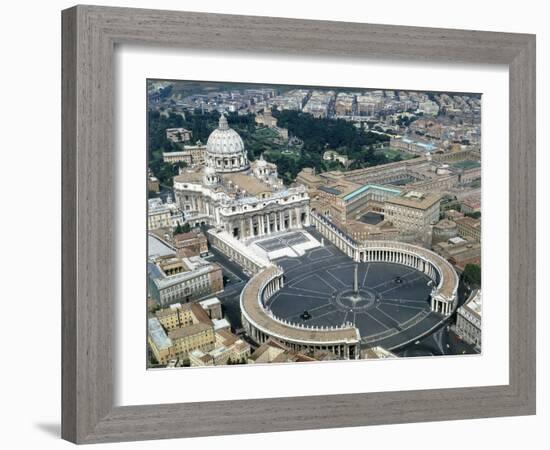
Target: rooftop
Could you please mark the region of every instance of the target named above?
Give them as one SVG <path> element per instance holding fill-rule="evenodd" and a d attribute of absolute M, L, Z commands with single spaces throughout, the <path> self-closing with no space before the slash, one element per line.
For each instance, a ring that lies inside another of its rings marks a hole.
<path fill-rule="evenodd" d="M 183 183 L 197 183 L 195 182 L 202 183 L 203 178 L 202 167 L 197 169 L 191 169 L 182 171 L 180 174 L 174 177 L 174 182 Z"/>
<path fill-rule="evenodd" d="M 338 196 L 343 192 L 336 188 L 327 186 L 320 186 L 318 189 L 325 192 Z"/>
<path fill-rule="evenodd" d="M 173 314 L 175 310 L 189 311 L 193 314 L 194 318 L 197 322 L 201 322 L 211 326 L 212 322 L 208 315 L 200 305 L 195 303 L 177 303 L 171 305 L 156 312 L 155 314 L 157 318 L 161 318 Z"/>
<path fill-rule="evenodd" d="M 224 174 L 223 177 L 234 185 L 238 186 L 242 190 L 251 195 L 256 196 L 260 194 L 269 192 L 273 192 L 273 188 L 260 180 L 253 176 L 242 173 L 230 173 L 228 174 Z"/>
<path fill-rule="evenodd" d="M 177 257 L 173 260 L 180 260 L 184 270 L 170 275 L 167 275 L 159 266 L 156 259 L 150 257 L 150 258 L 147 264 L 148 276 L 156 285 L 160 290 L 168 287 L 210 272 L 216 269 L 218 266 L 203 259 L 197 256 L 193 256 L 188 258 L 181 258 Z"/>
<path fill-rule="evenodd" d="M 442 229 L 451 229 L 456 227 L 456 223 L 448 219 L 443 219 L 433 226 Z"/>
<path fill-rule="evenodd" d="M 216 336 L 219 341 L 221 341 L 224 346 L 229 347 L 238 341 L 239 341 L 239 338 L 230 331 L 229 330 L 225 328 L 226 329 L 221 329 L 215 330 Z"/>
<path fill-rule="evenodd" d="M 362 351 L 362 358 L 367 359 L 378 359 L 393 358 L 397 356 L 393 353 L 380 346 L 376 346 L 374 347 L 368 348 Z"/>
<path fill-rule="evenodd" d="M 481 290 L 474 290 L 471 294 L 462 307 L 466 309 L 475 314 L 480 318 L 482 317 L 482 295 Z"/>
<path fill-rule="evenodd" d="M 269 260 L 264 256 L 260 254 L 253 251 L 252 248 L 241 241 L 234 238 L 231 234 L 226 231 L 220 231 L 215 229 L 211 229 L 206 232 L 212 235 L 219 239 L 226 244 L 230 246 L 236 251 L 244 255 L 254 263 L 260 267 L 264 267 L 270 264 Z"/>
<path fill-rule="evenodd" d="M 207 363 L 214 359 L 213 358 L 210 354 L 205 353 L 201 350 L 200 349 L 196 349 L 190 352 L 190 356 L 192 356 L 200 360 L 204 363 Z"/>
<path fill-rule="evenodd" d="M 184 151 L 179 151 L 163 152 L 163 158 L 169 157 L 186 156 L 187 156 L 191 153 L 187 150 L 182 150 Z"/>
<path fill-rule="evenodd" d="M 461 237 L 457 236 L 452 238 L 451 238 L 448 240 L 450 244 L 456 245 L 461 244 L 467 242 L 467 240 Z"/>
<path fill-rule="evenodd" d="M 441 200 L 440 195 L 431 192 L 429 193 L 422 193 L 415 191 L 410 191 L 401 195 L 390 198 L 386 201 L 389 203 L 412 208 L 424 210 L 429 208 Z"/>
<path fill-rule="evenodd" d="M 172 342 L 170 338 L 166 334 L 164 329 L 156 317 L 150 317 L 148 320 L 148 333 L 151 339 L 158 350 L 166 349 L 172 346 Z"/>
<path fill-rule="evenodd" d="M 168 336 L 170 339 L 175 340 L 195 335 L 212 329 L 212 326 L 202 322 L 196 323 L 179 328 L 176 328 L 168 332 Z"/>
<path fill-rule="evenodd" d="M 460 225 L 464 225 L 468 226 L 472 228 L 476 228 L 476 229 L 481 227 L 481 220 L 472 218 L 472 217 L 465 216 L 465 217 L 460 218 L 455 220 L 456 223 Z"/>
<path fill-rule="evenodd" d="M 176 234 L 174 236 L 174 240 L 177 241 L 184 241 L 198 238 L 202 235 L 200 231 L 193 230 L 195 231 L 190 231 L 186 233 L 182 233 Z"/>
<path fill-rule="evenodd" d="M 344 198 L 344 200 L 347 201 L 351 200 L 358 195 L 366 191 L 371 190 L 377 190 L 386 192 L 397 195 L 401 193 L 400 189 L 377 185 L 372 184 L 368 184 L 359 188 L 348 194 Z"/>
<path fill-rule="evenodd" d="M 221 303 L 218 297 L 214 297 L 207 299 L 200 302 L 199 303 L 201 306 L 206 307 L 215 305 L 219 305 Z"/>
<path fill-rule="evenodd" d="M 148 258 L 155 258 L 161 256 L 175 255 L 176 250 L 167 243 L 161 240 L 156 236 L 150 233 L 148 235 Z"/>
<path fill-rule="evenodd" d="M 224 319 L 213 319 L 212 321 L 214 328 L 215 331 L 226 328 L 230 328 L 230 323 L 226 320 L 228 319 L 222 318 Z"/>

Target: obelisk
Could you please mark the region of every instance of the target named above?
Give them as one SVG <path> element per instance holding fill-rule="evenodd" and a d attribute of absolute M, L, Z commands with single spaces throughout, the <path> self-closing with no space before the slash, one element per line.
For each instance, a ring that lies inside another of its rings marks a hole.
<path fill-rule="evenodd" d="M 356 264 L 354 268 L 354 293 L 357 294 L 358 292 L 358 265 Z"/>

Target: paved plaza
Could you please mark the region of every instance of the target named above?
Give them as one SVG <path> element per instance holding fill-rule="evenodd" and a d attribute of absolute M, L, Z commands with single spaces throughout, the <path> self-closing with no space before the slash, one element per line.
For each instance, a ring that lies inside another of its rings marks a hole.
<path fill-rule="evenodd" d="M 280 236 L 265 240 L 260 241 L 256 243 L 259 247 L 263 249 L 267 252 L 271 252 L 273 251 L 282 249 L 286 247 L 291 247 L 295 245 L 308 242 L 308 240 L 303 233 L 297 232 L 291 232 Z"/>
<path fill-rule="evenodd" d="M 362 343 L 367 346 L 381 345 L 389 349 L 396 349 L 415 341 L 437 329 L 444 321 L 444 317 L 430 311 L 429 297 L 431 290 L 431 281 L 426 275 L 412 268 L 392 263 L 364 263 L 356 264 L 331 245 L 311 250 L 299 258 L 280 258 L 275 262 L 283 267 L 285 274 L 285 287 L 274 295 L 267 304 L 275 316 L 295 323 L 310 326 L 338 326 L 350 321 L 359 328 L 362 338 Z M 357 291 L 355 287 L 355 266 L 357 266 Z"/>

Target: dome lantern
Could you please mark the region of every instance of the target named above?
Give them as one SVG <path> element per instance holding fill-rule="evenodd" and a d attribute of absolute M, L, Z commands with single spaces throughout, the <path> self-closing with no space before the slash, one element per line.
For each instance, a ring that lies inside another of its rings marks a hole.
<path fill-rule="evenodd" d="M 219 124 L 218 129 L 223 130 L 228 130 L 229 128 L 228 122 L 226 117 L 225 114 L 221 114 L 219 121 Z"/>

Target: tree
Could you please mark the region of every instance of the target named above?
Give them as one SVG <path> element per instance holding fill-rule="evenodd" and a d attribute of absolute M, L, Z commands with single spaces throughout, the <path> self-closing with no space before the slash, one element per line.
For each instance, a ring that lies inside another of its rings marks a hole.
<path fill-rule="evenodd" d="M 188 167 L 188 164 L 184 161 L 180 161 L 175 163 L 174 162 L 174 167 L 178 169 L 180 168 L 184 168 Z"/>
<path fill-rule="evenodd" d="M 478 288 L 481 287 L 481 266 L 476 264 L 466 264 L 463 274 L 464 281 L 474 288 Z"/>
<path fill-rule="evenodd" d="M 401 154 L 396 154 L 392 159 L 393 162 L 397 162 L 402 161 L 403 158 L 402 158 Z"/>
<path fill-rule="evenodd" d="M 481 216 L 481 212 L 479 211 L 473 211 L 475 212 L 464 213 L 465 216 L 470 217 L 475 219 L 479 219 Z"/>
<path fill-rule="evenodd" d="M 190 224 L 186 222 L 186 223 L 182 225 L 178 223 L 174 231 L 175 234 L 180 234 L 189 232 L 191 229 L 191 228 Z"/>

